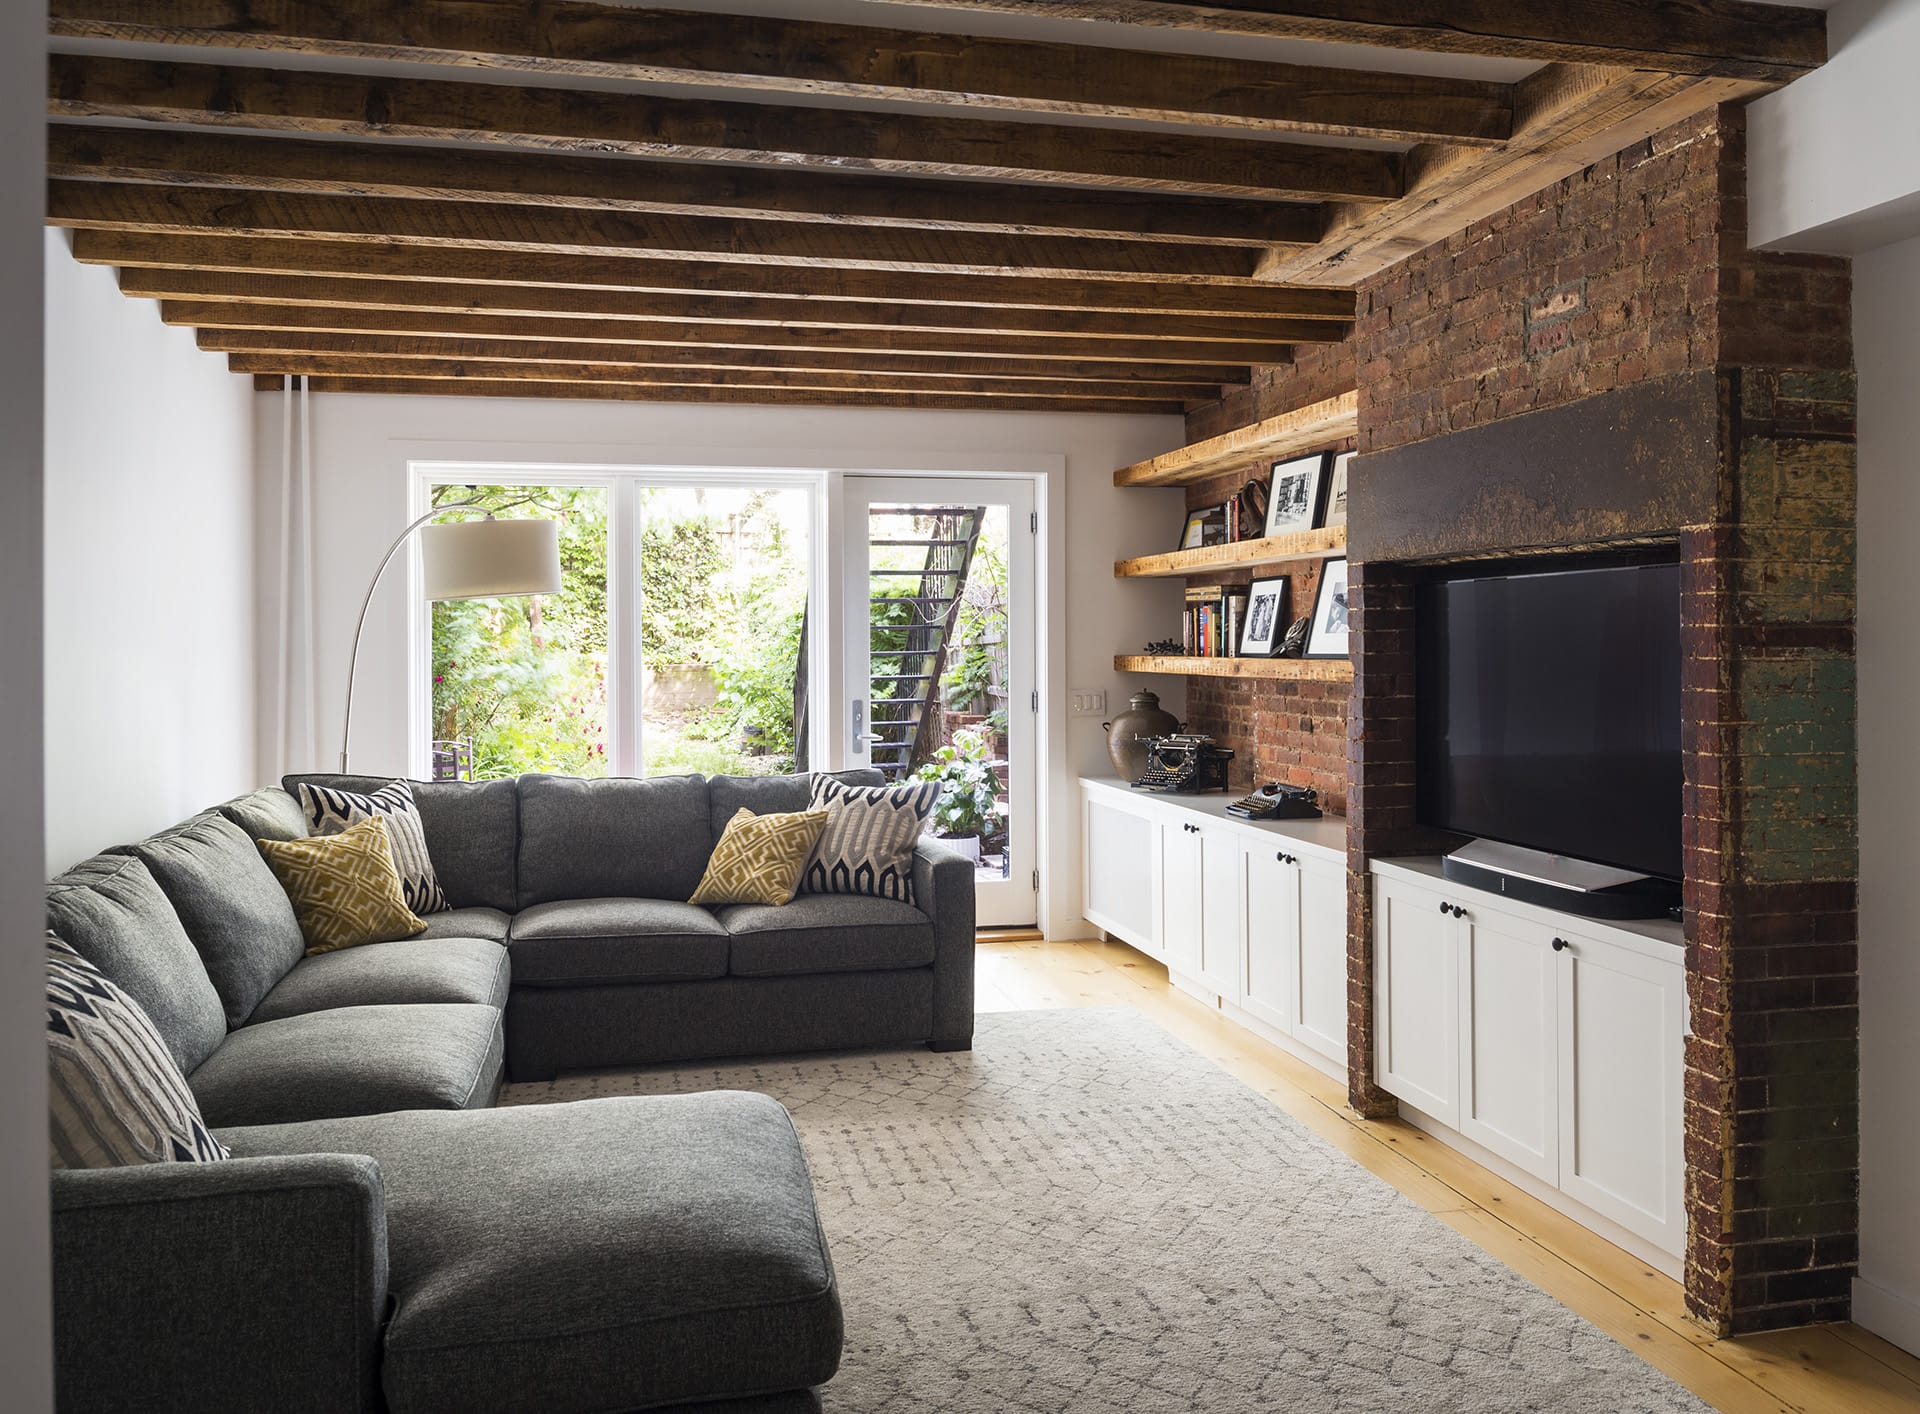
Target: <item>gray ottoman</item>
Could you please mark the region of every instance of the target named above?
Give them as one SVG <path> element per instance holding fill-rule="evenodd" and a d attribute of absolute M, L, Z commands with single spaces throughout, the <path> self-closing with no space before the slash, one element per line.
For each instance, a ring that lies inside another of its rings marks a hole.
<path fill-rule="evenodd" d="M 833 1272 L 800 1145 L 784 1108 L 764 1095 L 717 1092 L 463 1112 L 413 1112 L 219 1131 L 236 1156 L 329 1152 L 369 1155 L 378 1163 L 385 1191 L 393 1315 L 386 1335 L 381 1379 L 391 1414 L 444 1411 L 600 1414 L 670 1405 L 772 1411 L 816 1408 L 810 1389 L 834 1375 L 842 1347 L 842 1318 Z"/>

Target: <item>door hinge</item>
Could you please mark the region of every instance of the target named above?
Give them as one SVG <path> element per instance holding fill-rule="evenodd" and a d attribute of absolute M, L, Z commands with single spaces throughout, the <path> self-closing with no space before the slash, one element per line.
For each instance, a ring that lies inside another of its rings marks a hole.
<path fill-rule="evenodd" d="M 1037 510 L 1030 512 L 1030 533 L 1037 533 L 1039 526 L 1039 518 Z"/>
<path fill-rule="evenodd" d="M 1038 869 L 1036 868 L 1032 871 L 1031 878 L 1031 886 L 1033 891 L 1037 893 L 1040 887 L 1040 877 Z"/>
<path fill-rule="evenodd" d="M 1030 710 L 1037 713 L 1039 705 L 1039 698 L 1037 689 L 1031 693 L 1030 704 Z"/>

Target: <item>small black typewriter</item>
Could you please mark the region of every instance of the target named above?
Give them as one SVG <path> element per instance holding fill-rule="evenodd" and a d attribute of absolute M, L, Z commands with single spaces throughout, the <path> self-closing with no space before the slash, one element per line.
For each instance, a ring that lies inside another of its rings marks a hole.
<path fill-rule="evenodd" d="M 1145 771 L 1133 784 L 1135 788 L 1162 793 L 1191 793 L 1227 789 L 1227 764 L 1234 758 L 1233 750 L 1214 745 L 1210 737 L 1200 734 L 1178 734 L 1148 739 L 1148 764 Z"/>
<path fill-rule="evenodd" d="M 1226 813 L 1241 818 L 1256 820 L 1319 818 L 1323 815 L 1317 803 L 1317 793 L 1311 789 L 1275 782 L 1261 788 L 1252 794 L 1227 806 Z"/>

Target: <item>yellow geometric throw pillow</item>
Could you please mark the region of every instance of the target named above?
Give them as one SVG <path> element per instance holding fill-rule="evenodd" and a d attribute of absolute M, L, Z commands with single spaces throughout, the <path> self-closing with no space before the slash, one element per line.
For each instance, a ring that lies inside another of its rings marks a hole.
<path fill-rule="evenodd" d="M 284 842 L 261 840 L 257 846 L 290 898 L 310 955 L 361 945 L 411 937 L 428 927 L 407 906 L 383 817 L 374 815 L 334 835 Z"/>
<path fill-rule="evenodd" d="M 789 903 L 794 896 L 804 867 L 828 820 L 827 810 L 758 815 L 743 807 L 729 822 L 713 852 L 704 875 L 690 902 L 696 904 L 755 903 L 779 906 Z"/>

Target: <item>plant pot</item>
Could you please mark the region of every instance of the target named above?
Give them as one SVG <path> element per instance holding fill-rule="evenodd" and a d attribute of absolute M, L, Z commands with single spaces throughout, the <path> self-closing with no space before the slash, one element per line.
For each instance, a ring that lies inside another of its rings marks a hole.
<path fill-rule="evenodd" d="M 940 843 L 977 865 L 981 857 L 981 840 L 977 834 L 967 836 L 936 836 Z"/>

